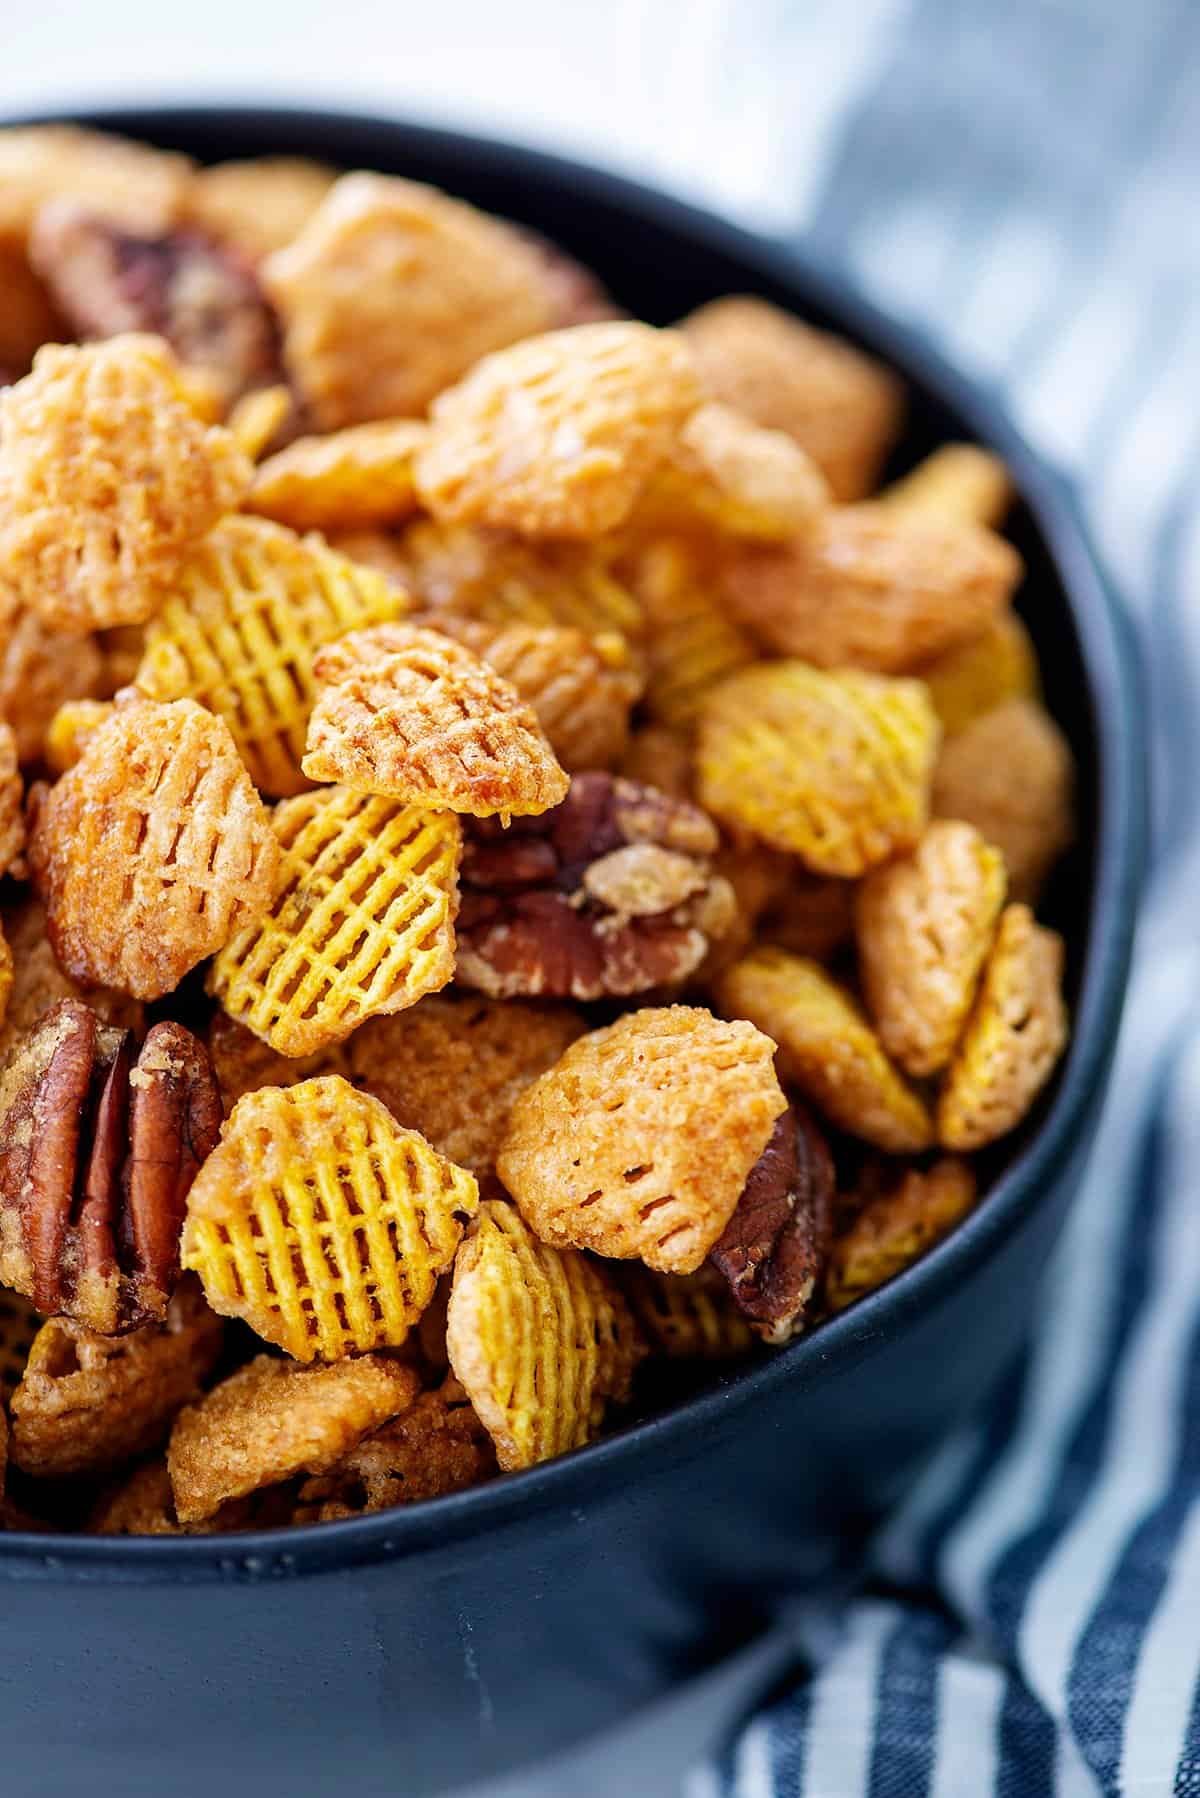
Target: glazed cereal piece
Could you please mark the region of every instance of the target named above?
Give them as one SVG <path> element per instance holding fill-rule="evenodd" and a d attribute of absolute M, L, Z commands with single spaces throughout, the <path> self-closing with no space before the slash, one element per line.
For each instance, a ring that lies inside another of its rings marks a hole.
<path fill-rule="evenodd" d="M 336 1044 L 307 1056 L 291 1057 L 275 1051 L 251 1031 L 219 1009 L 209 1023 L 207 1042 L 226 1116 L 244 1094 L 266 1087 L 286 1087 L 318 1075 L 336 1073 L 352 1079 L 346 1044 Z"/>
<path fill-rule="evenodd" d="M 164 1536 L 197 1535 L 275 1527 L 293 1522 L 293 1488 L 285 1484 L 232 1500 L 201 1521 L 184 1526 L 177 1517 L 166 1454 L 160 1454 L 143 1463 L 99 1500 L 88 1522 L 89 1534 L 124 1536 Z"/>
<path fill-rule="evenodd" d="M 421 1393 L 407 1410 L 361 1441 L 328 1472 L 308 1479 L 300 1488 L 293 1520 L 297 1523 L 334 1521 L 435 1498 L 481 1483 L 497 1471 L 491 1439 L 473 1409 L 463 1387 L 451 1375 L 437 1389 Z"/>
<path fill-rule="evenodd" d="M 280 384 L 268 387 L 261 387 L 242 395 L 228 413 L 227 426 L 238 446 L 251 462 L 257 462 L 264 456 L 278 437 L 295 418 L 294 399 L 286 385 Z"/>
<path fill-rule="evenodd" d="M 292 377 L 322 430 L 378 419 L 417 416 L 482 356 L 547 328 L 552 309 L 537 254 L 508 226 L 433 188 L 394 177 L 355 172 L 338 180 L 295 239 L 262 264 L 262 277 L 283 321 L 285 356 Z"/>
<path fill-rule="evenodd" d="M 925 683 L 947 739 L 966 729 L 977 717 L 1011 700 L 1036 700 L 1040 685 L 1036 651 L 1025 627 L 1015 612 L 1005 610 L 976 638 L 921 666 L 917 673 Z"/>
<path fill-rule="evenodd" d="M 146 652 L 136 680 L 141 691 L 158 700 L 194 698 L 224 719 L 255 783 L 262 791 L 280 796 L 301 792 L 309 785 L 300 771 L 308 719 L 317 692 L 312 661 L 319 648 L 348 632 L 398 617 L 406 609 L 403 595 L 381 575 L 331 551 L 318 536 L 303 538 L 272 521 L 230 516 L 215 529 L 182 569 L 174 594 L 147 635 Z"/>
<path fill-rule="evenodd" d="M 745 551 L 730 563 L 725 579 L 726 599 L 737 617 L 773 652 L 798 657 L 820 668 L 861 668 L 884 674 L 908 673 L 925 661 L 978 636 L 1008 604 L 1021 572 L 1020 557 L 1003 539 L 973 524 L 936 515 L 895 513 L 870 503 L 826 510 L 804 536 L 773 550 Z"/>
<path fill-rule="evenodd" d="M 632 523 L 634 529 L 704 529 L 732 537 L 779 543 L 810 529 L 831 498 L 822 473 L 804 450 L 786 432 L 767 430 L 725 406 L 711 402 L 698 408 L 686 422 L 667 458 L 652 477 L 638 504 Z"/>
<path fill-rule="evenodd" d="M 395 800 L 334 787 L 284 800 L 275 809 L 272 824 L 282 852 L 274 898 L 264 916 L 228 941 L 210 970 L 209 989 L 226 1011 L 281 1054 L 308 1056 L 342 1041 L 368 1017 L 400 1011 L 448 983 L 453 975 L 461 828 L 454 815 L 424 811 Z"/>
<path fill-rule="evenodd" d="M 280 856 L 270 821 L 223 722 L 189 700 L 164 706 L 136 700 L 119 706 L 85 744 L 78 761 L 51 789 L 39 789 L 28 855 L 57 958 L 73 980 L 115 986 L 142 1000 L 171 993 L 187 972 L 260 917 L 270 903 Z"/>
<path fill-rule="evenodd" d="M 669 1273 L 694 1273 L 721 1235 L 786 1103 L 773 1069 L 774 1044 L 749 1023 L 720 1021 L 702 1008 L 639 1009 L 580 1039 L 517 1100 L 498 1158 L 496 1172 L 541 1240 L 560 1248 L 583 1247 L 613 1259 L 641 1258 L 650 1268 Z"/>
<path fill-rule="evenodd" d="M 748 1354 L 755 1340 L 749 1324 L 733 1300 L 727 1282 L 715 1268 L 705 1263 L 692 1275 L 674 1275 L 654 1272 L 639 1263 L 629 1263 L 620 1270 L 620 1285 L 653 1352 L 671 1360 L 728 1362 Z"/>
<path fill-rule="evenodd" d="M 925 689 L 919 683 L 854 672 L 828 673 L 795 660 L 752 667 L 722 682 L 707 695 L 698 720 L 696 759 L 699 802 L 731 828 L 747 830 L 773 847 L 798 855 L 813 873 L 852 878 L 917 842 L 926 824 L 939 729 Z"/>
<path fill-rule="evenodd" d="M 32 373 L 0 396 L 0 480 L 8 502 L 0 530 L 0 557 L 17 595 L 53 629 L 74 631 L 146 620 L 162 606 L 188 552 L 222 515 L 239 503 L 250 480 L 250 467 L 226 431 L 199 421 L 187 399 L 173 356 L 159 338 L 126 336 L 83 347 L 48 346 L 38 353 Z"/>
<path fill-rule="evenodd" d="M 1005 896 L 1004 858 L 968 824 L 937 820 L 928 827 L 914 851 L 867 875 L 857 894 L 857 936 L 860 976 L 868 1010 L 886 1052 L 914 1077 L 933 1076 L 948 1064 L 969 1012 L 982 968 L 990 949 Z"/>
<path fill-rule="evenodd" d="M 760 298 L 731 296 L 708 303 L 683 321 L 682 328 L 708 394 L 762 426 L 787 432 L 810 454 L 840 502 L 859 499 L 873 488 L 883 460 L 899 428 L 903 399 L 902 386 L 892 373 L 842 339 L 817 331 Z"/>
<path fill-rule="evenodd" d="M 679 334 L 620 320 L 545 334 L 483 359 L 460 384 L 440 396 L 433 406 L 430 438 L 416 459 L 416 485 L 422 502 L 435 516 L 452 521 L 510 528 L 531 537 L 593 538 L 622 524 L 652 472 L 663 462 L 700 396 L 688 353 Z"/>
<path fill-rule="evenodd" d="M 934 815 L 968 821 L 1004 855 L 1011 897 L 1034 902 L 1049 871 L 1074 837 L 1074 762 L 1068 742 L 1044 708 L 1034 699 L 1015 699 L 984 713 L 945 744 L 934 771 L 932 805 Z"/>
<path fill-rule="evenodd" d="M 517 623 L 502 625 L 438 615 L 434 621 L 437 630 L 454 638 L 488 663 L 532 708 L 561 766 L 568 772 L 608 768 L 620 760 L 628 741 L 631 712 L 644 687 L 644 678 L 624 637 L 609 632 L 593 636 L 565 627 L 538 627 Z"/>
<path fill-rule="evenodd" d="M 924 1102 L 893 1065 L 853 996 L 818 963 L 765 945 L 753 951 L 724 975 L 717 985 L 718 1002 L 729 1015 L 750 1020 L 778 1044 L 778 1066 L 782 1080 L 794 1084 L 830 1122 L 847 1134 L 894 1154 L 917 1153 L 931 1145 L 934 1129 Z"/>
<path fill-rule="evenodd" d="M 98 1335 L 71 1319 L 53 1318 L 44 1323 L 34 1341 L 25 1370 L 10 1403 L 12 1462 L 27 1473 L 47 1479 L 103 1472 L 150 1451 L 161 1440 L 179 1407 L 197 1397 L 220 1352 L 224 1327 L 190 1282 L 175 1294 L 163 1325 L 149 1325 L 119 1338 Z"/>
<path fill-rule="evenodd" d="M 85 997 L 83 988 L 63 972 L 55 957 L 48 937 L 45 909 L 33 895 L 14 899 L 0 911 L 2 929 L 12 957 L 13 981 L 0 1031 L 0 1065 L 6 1060 L 14 1044 L 26 1036 L 39 1017 L 60 999 Z M 143 1006 L 128 995 L 98 986 L 87 991 L 87 1001 L 103 1023 L 142 1034 Z"/>
<path fill-rule="evenodd" d="M 357 791 L 388 794 L 432 809 L 503 818 L 540 814 L 563 799 L 569 784 L 531 707 L 485 661 L 433 629 L 391 623 L 351 634 L 317 653 L 313 673 L 323 685 L 310 718 L 303 772 L 312 780 L 339 781 Z"/>
<path fill-rule="evenodd" d="M 8 872 L 21 855 L 25 845 L 25 828 L 23 807 L 24 789 L 18 762 L 18 745 L 12 727 L 0 718 L 0 876 Z"/>
<path fill-rule="evenodd" d="M 757 660 L 757 651 L 749 636 L 728 613 L 712 553 L 703 543 L 675 536 L 656 539 L 632 560 L 628 569 L 630 584 L 642 607 L 646 622 L 648 679 L 644 705 L 652 720 L 682 732 L 691 729 L 708 694 L 718 683 Z"/>
<path fill-rule="evenodd" d="M 891 1279 L 926 1253 L 971 1211 L 977 1199 L 977 1185 L 969 1163 L 952 1156 L 939 1159 L 926 1169 L 906 1168 L 866 1203 L 846 1230 L 833 1241 L 825 1288 L 826 1309 L 837 1313 Z"/>
<path fill-rule="evenodd" d="M 855 924 L 855 900 L 858 884 L 848 880 L 810 875 L 793 865 L 789 878 L 767 907 L 760 921 L 760 935 L 763 940 L 799 956 L 826 962 L 853 939 Z"/>
<path fill-rule="evenodd" d="M 69 700 L 97 695 L 104 685 L 104 660 L 95 638 L 91 634 L 73 635 L 50 630 L 34 610 L 14 603 L 0 608 L 0 715 L 13 727 L 19 759 L 25 765 L 42 757 L 45 732 L 60 705 Z"/>
<path fill-rule="evenodd" d="M 1037 924 L 1028 906 L 1017 904 L 1006 907 L 981 979 L 975 1005 L 939 1096 L 937 1112 L 938 1139 L 947 1149 L 974 1151 L 1015 1129 L 1051 1075 L 1068 1039 L 1068 1019 L 1062 995 L 1064 944 L 1060 935 Z"/>
<path fill-rule="evenodd" d="M 301 436 L 258 467 L 244 505 L 249 511 L 271 518 L 296 530 L 357 529 L 402 521 L 417 508 L 412 476 L 414 456 L 427 437 L 428 427 L 418 420 L 396 418 L 347 428 L 324 437 Z"/>
<path fill-rule="evenodd" d="M 419 1380 L 414 1370 L 393 1358 L 372 1354 L 307 1369 L 261 1354 L 219 1384 L 201 1400 L 180 1412 L 171 1433 L 166 1459 L 179 1523 L 187 1527 L 213 1516 L 225 1504 L 304 1473 L 320 1471 L 335 1464 L 365 1436 L 408 1408 L 418 1394 Z"/>
<path fill-rule="evenodd" d="M 53 716 L 46 730 L 42 758 L 50 772 L 56 776 L 64 774 L 78 762 L 88 741 L 113 716 L 114 706 L 111 700 L 85 698 L 66 701 Z"/>
<path fill-rule="evenodd" d="M 552 997 L 588 1000 L 675 988 L 694 973 L 734 923 L 736 902 L 727 882 L 712 872 L 711 858 L 718 845 L 717 831 L 705 813 L 648 788 L 595 771 L 575 776 L 564 802 L 538 819 L 519 820 L 505 830 L 496 820 L 472 821 L 465 840 L 455 979 L 497 998 Z"/>
<path fill-rule="evenodd" d="M 992 452 L 972 443 L 949 443 L 932 452 L 910 472 L 878 494 L 878 503 L 892 512 L 913 516 L 930 516 L 970 522 L 996 530 L 1001 525 L 1015 498 L 1013 483 L 1002 460 Z"/>
<path fill-rule="evenodd" d="M 511 624 L 575 629 L 589 635 L 612 631 L 636 646 L 645 628 L 638 599 L 613 574 L 603 553 L 587 544 L 527 542 L 509 532 L 482 530 L 422 518 L 405 531 L 388 568 L 411 594 L 414 608 L 434 615 L 425 621 L 438 625 L 443 614 L 500 626 Z"/>
<path fill-rule="evenodd" d="M 443 1156 L 481 1178 L 493 1171 L 496 1152 L 517 1097 L 560 1056 L 586 1029 L 582 1015 L 571 1006 L 497 1001 L 472 993 L 449 992 L 430 996 L 396 1017 L 367 1021 L 343 1048 L 347 1079 L 383 1102 L 399 1123 L 420 1132 Z"/>
<path fill-rule="evenodd" d="M 239 1100 L 190 1193 L 182 1243 L 183 1264 L 199 1274 L 214 1310 L 245 1320 L 260 1336 L 304 1362 L 400 1345 L 433 1297 L 438 1278 L 451 1265 L 466 1221 L 476 1210 L 479 1189 L 473 1176 L 441 1157 L 417 1132 L 400 1127 L 381 1103 L 332 1074 L 282 1089 L 264 1088 Z"/>
<path fill-rule="evenodd" d="M 24 242 L 37 213 L 46 202 L 66 195 L 88 204 L 104 216 L 135 231 L 166 228 L 180 213 L 193 175 L 189 159 L 110 134 L 68 125 L 54 124 L 10 128 L 0 131 L 0 240 Z"/>
<path fill-rule="evenodd" d="M 188 185 L 184 206 L 190 222 L 257 262 L 291 242 L 309 221 L 337 179 L 334 169 L 305 158 L 281 156 L 222 162 L 196 171 Z"/>
<path fill-rule="evenodd" d="M 7 1405 L 24 1371 L 34 1341 L 44 1321 L 30 1301 L 20 1294 L 0 1289 L 0 1405 Z"/>
<path fill-rule="evenodd" d="M 608 1406 L 628 1400 L 633 1373 L 645 1349 L 636 1324 L 616 1285 L 604 1271 L 571 1249 L 559 1250 L 538 1239 L 514 1208 L 503 1201 L 486 1201 L 458 1255 L 448 1312 L 447 1337 L 451 1366 L 493 1442 L 501 1470 L 525 1468 L 584 1445 L 597 1434 Z"/>

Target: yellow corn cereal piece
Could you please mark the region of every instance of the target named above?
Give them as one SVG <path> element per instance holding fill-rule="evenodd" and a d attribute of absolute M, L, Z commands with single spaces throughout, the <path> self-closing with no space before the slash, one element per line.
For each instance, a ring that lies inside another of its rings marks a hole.
<path fill-rule="evenodd" d="M 270 521 L 232 516 L 215 529 L 182 569 L 173 595 L 149 633 L 136 684 L 154 699 L 194 698 L 226 720 L 256 786 L 274 796 L 302 792 L 309 784 L 300 772 L 309 714 L 317 692 L 312 665 L 317 649 L 350 631 L 397 617 L 406 609 L 403 595 L 384 576 L 332 552 L 318 536 L 303 538 Z"/>
<path fill-rule="evenodd" d="M 228 1014 L 248 1027 L 274 1050 L 289 1056 L 309 1055 L 342 1041 L 366 1018 L 403 1009 L 448 983 L 453 975 L 461 832 L 457 818 L 408 807 L 394 799 L 329 788 L 279 803 L 272 822 L 282 852 L 273 901 L 265 915 L 227 943 L 212 965 L 208 986 Z"/>
<path fill-rule="evenodd" d="M 432 1299 L 438 1279 L 453 1260 L 466 1220 L 475 1213 L 479 1191 L 474 1177 L 443 1158 L 420 1135 L 397 1124 L 382 1104 L 334 1074 L 248 1094 L 237 1103 L 190 1191 L 181 1247 L 183 1265 L 199 1275 L 210 1304 L 220 1315 L 240 1317 L 259 1335 L 302 1362 L 400 1345 Z"/>
<path fill-rule="evenodd" d="M 868 1202 L 832 1246 L 826 1275 L 825 1300 L 828 1310 L 837 1313 L 897 1275 L 927 1252 L 970 1212 L 977 1199 L 977 1182 L 969 1164 L 955 1157 L 943 1157 L 927 1169 L 907 1169 Z"/>
<path fill-rule="evenodd" d="M 970 443 L 950 443 L 937 448 L 911 471 L 878 494 L 878 503 L 895 513 L 961 520 L 996 529 L 1002 523 L 1014 499 L 1013 483 L 1003 462 L 992 452 Z"/>
<path fill-rule="evenodd" d="M 1061 989 L 1064 949 L 1060 935 L 1037 924 L 1028 906 L 1017 904 L 1005 908 L 979 987 L 975 1005 L 940 1094 L 937 1109 L 938 1138 L 945 1147 L 961 1151 L 979 1149 L 1016 1128 L 1048 1080 L 1067 1042 L 1068 1022 Z"/>
<path fill-rule="evenodd" d="M 931 780 L 940 731 L 925 689 L 920 683 L 854 672 L 828 673 L 792 660 L 751 667 L 723 682 L 707 695 L 698 719 L 697 750 L 698 801 L 729 826 L 744 828 L 772 846 L 798 855 L 814 873 L 853 878 L 917 841 L 928 819 Z"/>
<path fill-rule="evenodd" d="M 893 1065 L 853 996 L 818 963 L 770 946 L 757 948 L 726 972 L 717 983 L 718 1000 L 728 1015 L 750 1019 L 777 1044 L 780 1078 L 795 1084 L 828 1119 L 846 1133 L 895 1154 L 920 1152 L 931 1144 L 934 1127 L 924 1103 Z"/>
<path fill-rule="evenodd" d="M 630 1311 L 614 1283 L 602 1270 L 571 1249 L 559 1250 L 540 1241 L 511 1205 L 497 1200 L 485 1201 L 458 1254 L 448 1309 L 447 1342 L 451 1366 L 494 1444 L 499 1465 L 504 1470 L 522 1469 L 584 1445 L 598 1432 L 607 1405 L 628 1400 L 633 1372 L 644 1348 Z"/>
<path fill-rule="evenodd" d="M 507 527 L 529 536 L 594 537 L 623 523 L 650 474 L 662 462 L 701 395 L 681 336 L 636 322 L 609 321 L 550 332 L 484 358 L 459 385 L 439 396 L 432 409 L 431 437 L 416 458 L 416 488 L 427 510 L 451 521 Z"/>
<path fill-rule="evenodd" d="M 673 537 L 656 540 L 635 557 L 629 572 L 631 585 L 644 611 L 647 635 L 646 654 L 648 678 L 644 704 L 653 721 L 683 732 L 693 726 L 706 696 L 719 682 L 758 659 L 754 644 L 729 614 L 712 567 L 712 553 L 694 540 Z"/>
<path fill-rule="evenodd" d="M 746 1022 L 726 1023 L 701 1008 L 675 1006 L 637 1010 L 581 1038 L 516 1101 L 496 1162 L 499 1177 L 538 1236 L 556 1247 L 582 1247 L 614 1259 L 640 1258 L 651 1268 L 670 1273 L 695 1272 L 721 1235 L 786 1103 L 773 1069 L 774 1044 Z"/>
<path fill-rule="evenodd" d="M 327 436 L 298 438 L 258 467 L 245 503 L 246 509 L 301 531 L 312 529 L 355 529 L 400 522 L 417 508 L 413 482 L 413 457 L 428 435 L 428 427 L 419 420 L 397 419 L 349 427 Z"/>
<path fill-rule="evenodd" d="M 958 734 L 985 713 L 1013 699 L 1037 699 L 1040 685 L 1036 651 L 1025 627 L 1015 612 L 1005 610 L 977 637 L 922 665 L 918 672 L 926 686 L 947 738 Z"/>
<path fill-rule="evenodd" d="M 1006 893 L 1003 857 L 968 824 L 937 820 L 929 826 L 914 851 L 867 875 L 857 894 L 857 934 L 860 975 L 867 1006 L 885 1050 L 911 1075 L 924 1078 L 941 1070 L 950 1059 L 970 1009 L 982 967 L 989 952 Z"/>
<path fill-rule="evenodd" d="M 43 760 L 54 775 L 62 775 L 78 761 L 89 738 L 113 714 L 113 701 L 84 698 L 66 701 L 55 713 L 47 729 L 43 749 Z"/>
<path fill-rule="evenodd" d="M 294 401 L 290 391 L 284 384 L 254 390 L 242 395 L 235 403 L 228 417 L 228 429 L 243 452 L 253 463 L 259 461 L 284 425 L 293 415 Z"/>
<path fill-rule="evenodd" d="M 944 745 L 933 776 L 932 805 L 934 815 L 968 821 L 1004 855 L 1011 897 L 1033 903 L 1050 869 L 1074 838 L 1074 761 L 1067 739 L 1046 711 L 1035 699 L 1014 699 L 983 713 Z"/>

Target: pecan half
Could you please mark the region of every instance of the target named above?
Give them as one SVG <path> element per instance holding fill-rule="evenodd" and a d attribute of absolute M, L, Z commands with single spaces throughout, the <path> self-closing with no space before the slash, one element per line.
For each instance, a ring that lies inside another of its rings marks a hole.
<path fill-rule="evenodd" d="M 47 1010 L 13 1054 L 0 1079 L 0 1281 L 28 1297 L 43 1314 L 65 1313 L 101 1334 L 117 1334 L 164 1317 L 178 1275 L 179 1237 L 187 1192 L 200 1165 L 216 1142 L 222 1118 L 221 1096 L 205 1048 L 187 1029 L 168 1021 L 153 1026 L 135 1060 L 132 1033 L 105 1025 L 88 1005 L 66 998 Z"/>
<path fill-rule="evenodd" d="M 67 320 L 83 339 L 107 338 L 122 332 L 152 332 L 165 337 L 181 360 L 213 377 L 226 404 L 248 389 L 282 381 L 278 327 L 250 264 L 235 251 L 190 228 L 153 236 L 133 236 L 71 201 L 55 201 L 38 213 L 31 240 L 31 257 Z"/>
<path fill-rule="evenodd" d="M 826 1141 L 808 1115 L 798 1107 L 787 1110 L 777 1120 L 770 1140 L 751 1172 L 734 1213 L 709 1258 L 727 1280 L 735 1300 L 757 1335 L 776 1346 L 785 1343 L 802 1328 L 808 1306 L 822 1278 L 832 1236 L 835 1181 L 834 1165 Z"/>
<path fill-rule="evenodd" d="M 734 921 L 736 905 L 728 882 L 712 873 L 711 858 L 719 843 L 715 828 L 703 811 L 647 786 L 596 771 L 575 776 L 565 801 L 537 817 L 516 819 L 506 831 L 494 820 L 469 820 L 462 868 L 456 979 L 499 998 L 537 995 L 592 1000 L 608 995 L 626 995 L 685 980 Z"/>

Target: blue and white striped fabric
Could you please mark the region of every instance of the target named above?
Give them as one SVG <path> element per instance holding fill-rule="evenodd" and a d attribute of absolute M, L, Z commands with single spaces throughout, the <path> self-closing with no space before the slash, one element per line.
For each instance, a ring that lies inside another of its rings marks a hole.
<path fill-rule="evenodd" d="M 1193 1 L 911 0 L 874 25 L 861 51 L 868 73 L 840 121 L 809 220 L 809 238 L 887 307 L 908 313 L 957 360 L 996 383 L 1031 437 L 1075 475 L 1097 539 L 1143 628 L 1157 733 L 1156 857 L 1112 1093 L 1088 1180 L 1049 1274 L 1040 1323 L 1012 1375 L 972 1426 L 949 1443 L 873 1544 L 860 1600 L 796 1618 L 796 1677 L 688 1785 L 692 1798 L 1193 1798 L 1200 1790 L 1200 785 L 1197 779 L 1200 667 L 1200 240 L 1194 213 L 1200 166 L 1200 10 Z"/>

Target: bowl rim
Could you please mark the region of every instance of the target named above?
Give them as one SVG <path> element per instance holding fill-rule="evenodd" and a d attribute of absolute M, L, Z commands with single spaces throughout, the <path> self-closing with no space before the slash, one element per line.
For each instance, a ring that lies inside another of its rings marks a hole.
<path fill-rule="evenodd" d="M 1091 928 L 1071 1043 L 1052 1102 L 1034 1136 L 988 1191 L 986 1202 L 919 1262 L 808 1336 L 669 1409 L 564 1456 L 466 1491 L 345 1521 L 201 1537 L 100 1537 L 15 1531 L 0 1535 L 0 1577 L 157 1583 L 309 1575 L 447 1548 L 552 1509 L 577 1510 L 630 1478 L 653 1478 L 653 1461 L 704 1441 L 711 1426 L 788 1383 L 811 1386 L 853 1364 L 891 1328 L 920 1312 L 989 1257 L 1030 1211 L 1082 1142 L 1090 1108 L 1105 1078 L 1124 998 L 1142 869 L 1147 806 L 1141 670 L 1131 626 L 1094 553 L 1071 483 L 1026 442 L 990 384 L 951 366 L 922 331 L 892 317 L 803 248 L 758 234 L 698 206 L 609 169 L 499 138 L 325 106 L 255 106 L 236 101 L 226 105 L 98 106 L 4 118 L 3 125 L 70 121 L 142 139 L 253 128 L 268 155 L 271 136 L 313 135 L 312 151 L 342 163 L 357 131 L 391 139 L 397 156 L 486 163 L 509 178 L 574 193 L 584 206 L 600 201 L 652 226 L 664 226 L 744 266 L 749 287 L 757 277 L 791 291 L 798 309 L 824 313 L 966 421 L 973 435 L 1003 457 L 1053 561 L 1079 641 L 1093 704 L 1098 782 Z"/>

